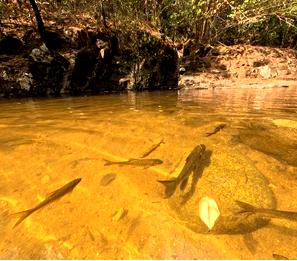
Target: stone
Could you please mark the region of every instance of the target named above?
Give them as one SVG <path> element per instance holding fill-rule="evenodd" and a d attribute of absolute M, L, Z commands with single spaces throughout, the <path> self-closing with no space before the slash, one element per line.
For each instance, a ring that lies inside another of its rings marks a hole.
<path fill-rule="evenodd" d="M 30 55 L 29 71 L 33 77 L 34 83 L 31 85 L 30 92 L 32 96 L 60 95 L 63 87 L 65 74 L 68 72 L 70 65 L 69 61 L 57 52 L 49 52 L 45 45 L 38 48 L 33 49 Z"/>
<path fill-rule="evenodd" d="M 23 47 L 23 42 L 17 38 L 18 37 L 7 35 L 9 36 L 6 36 L 1 39 L 0 40 L 0 54 L 15 55 L 19 53 Z"/>
<path fill-rule="evenodd" d="M 269 66 L 267 65 L 263 66 L 260 66 L 259 69 L 259 73 L 264 79 L 268 79 L 271 78 L 271 70 Z"/>

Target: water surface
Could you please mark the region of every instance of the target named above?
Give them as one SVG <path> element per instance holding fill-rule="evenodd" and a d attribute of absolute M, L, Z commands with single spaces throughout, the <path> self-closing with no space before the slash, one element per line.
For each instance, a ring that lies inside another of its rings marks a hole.
<path fill-rule="evenodd" d="M 257 216 L 247 219 L 238 219 L 235 215 L 236 205 L 234 200 L 241 200 L 262 207 L 297 211 L 297 88 L 277 88 L 273 89 L 236 89 L 186 90 L 175 92 L 134 93 L 73 98 L 14 100 L 0 101 L 0 230 L 0 258 L 5 259 L 210 259 L 273 259 L 273 254 L 286 256 L 291 259 L 297 258 L 297 222 L 274 219 L 268 220 Z M 204 160 L 200 179 L 191 181 L 185 192 L 177 191 L 170 199 L 163 199 L 164 187 L 156 181 L 176 177 L 184 165 L 188 155 L 197 144 L 205 144 L 209 155 Z M 34 207 L 50 193 L 76 178 L 83 178 L 73 192 L 30 216 L 13 230 L 17 218 L 8 214 Z M 198 214 L 198 201 L 205 195 L 216 200 L 222 215 L 211 232 L 200 220 Z M 162 159 L 162 164 L 147 168 L 125 165 L 104 165 L 104 160 L 121 161 L 139 157 L 163 138 L 164 142 L 146 158 Z M 207 138 L 205 133 L 213 131 L 216 126 L 224 122 L 227 127 Z M 187 201 L 182 203 L 183 193 L 187 193 Z"/>

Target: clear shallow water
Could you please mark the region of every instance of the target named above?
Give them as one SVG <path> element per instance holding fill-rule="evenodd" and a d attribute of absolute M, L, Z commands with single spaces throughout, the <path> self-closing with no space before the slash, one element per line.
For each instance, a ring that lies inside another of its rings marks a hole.
<path fill-rule="evenodd" d="M 297 259 L 297 222 L 286 220 L 272 219 L 268 222 L 258 222 L 259 217 L 249 219 L 247 230 L 242 221 L 233 219 L 236 198 L 258 206 L 297 211 L 296 189 L 297 179 L 297 88 L 237 89 L 191 90 L 175 92 L 134 93 L 74 98 L 0 101 L 0 230 L 0 257 L 8 259 L 58 259 L 62 258 L 73 259 L 137 259 L 272 259 L 274 253 Z M 163 198 L 164 188 L 157 180 L 171 178 L 178 175 L 184 164 L 187 156 L 197 144 L 204 144 L 210 153 L 209 160 L 187 203 L 180 206 L 181 191 L 177 191 L 169 200 Z M 73 192 L 30 216 L 16 228 L 12 228 L 17 219 L 9 214 L 36 206 L 49 193 L 78 177 L 83 178 Z M 202 196 L 209 196 L 217 201 L 222 216 L 215 228 L 210 233 L 198 217 L 198 202 Z M 104 166 L 104 160 L 120 161 L 139 157 L 153 145 L 164 139 L 164 143 L 147 157 L 161 159 L 164 163 L 146 169 L 140 166 L 116 165 Z M 225 128 L 212 136 L 206 137 L 206 133 L 211 131 L 220 123 L 228 124 Z M 116 174 L 111 182 L 103 186 L 101 179 L 108 173 Z"/>

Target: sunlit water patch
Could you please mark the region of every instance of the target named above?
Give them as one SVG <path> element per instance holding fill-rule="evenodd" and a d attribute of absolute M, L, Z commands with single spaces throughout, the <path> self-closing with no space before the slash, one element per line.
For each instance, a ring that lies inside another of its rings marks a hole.
<path fill-rule="evenodd" d="M 272 259 L 274 254 L 297 258 L 297 221 L 263 217 L 259 214 L 246 216 L 238 215 L 239 206 L 234 201 L 239 200 L 263 208 L 297 211 L 296 189 L 297 181 L 297 88 L 277 88 L 272 89 L 235 89 L 189 90 L 174 92 L 132 93 L 89 97 L 29 100 L 4 100 L 0 102 L 0 230 L 0 257 L 10 259 L 62 259 L 120 259 L 153 259 L 198 259 L 243 258 Z M 207 152 L 201 160 L 197 160 L 198 176 L 190 175 L 186 188 L 182 191 L 179 186 L 169 199 L 164 198 L 165 188 L 158 180 L 167 180 L 178 176 L 185 165 L 187 157 L 198 144 L 204 144 Z M 70 192 L 34 213 L 13 229 L 19 217 L 10 214 L 35 207 L 51 193 L 76 178 L 82 178 L 81 182 Z M 204 197 L 214 198 L 221 213 L 211 231 L 199 218 L 199 200 Z M 148 166 L 146 159 L 153 159 L 153 166 Z M 224 128 L 215 131 L 220 124 L 225 124 Z M 108 161 L 122 163 L 108 165 Z"/>

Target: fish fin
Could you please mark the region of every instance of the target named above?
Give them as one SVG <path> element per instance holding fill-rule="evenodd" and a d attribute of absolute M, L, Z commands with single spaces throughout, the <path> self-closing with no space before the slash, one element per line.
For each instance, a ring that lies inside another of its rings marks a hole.
<path fill-rule="evenodd" d="M 165 198 L 170 198 L 168 197 L 172 196 L 176 189 L 177 185 L 177 180 L 175 179 L 171 179 L 173 180 L 159 180 L 157 181 L 165 186 Z"/>
<path fill-rule="evenodd" d="M 12 213 L 8 214 L 9 217 L 14 218 L 19 217 L 24 214 L 24 213 L 28 211 L 29 210 L 24 210 L 26 211 L 15 212 L 17 213 Z"/>
<path fill-rule="evenodd" d="M 31 209 L 27 210 L 11 214 L 9 215 L 13 217 L 14 216 L 19 216 L 20 214 L 20 217 L 18 221 L 17 221 L 13 227 L 14 228 L 19 224 L 30 215 L 36 210 L 34 209 Z"/>
<path fill-rule="evenodd" d="M 253 205 L 237 200 L 234 201 L 242 208 L 242 211 L 240 212 L 254 212 L 256 208 L 256 207 L 253 206 Z"/>
<path fill-rule="evenodd" d="M 58 190 L 55 190 L 46 194 L 44 198 L 46 198 L 50 197 L 58 191 L 60 189 L 56 189 Z"/>
<path fill-rule="evenodd" d="M 106 166 L 114 164 L 114 162 L 104 159 L 103 158 L 104 163 L 105 161 L 104 166 Z"/>
<path fill-rule="evenodd" d="M 188 183 L 189 178 L 188 177 L 186 178 L 182 181 L 180 185 L 180 189 L 183 190 L 185 189 Z"/>

